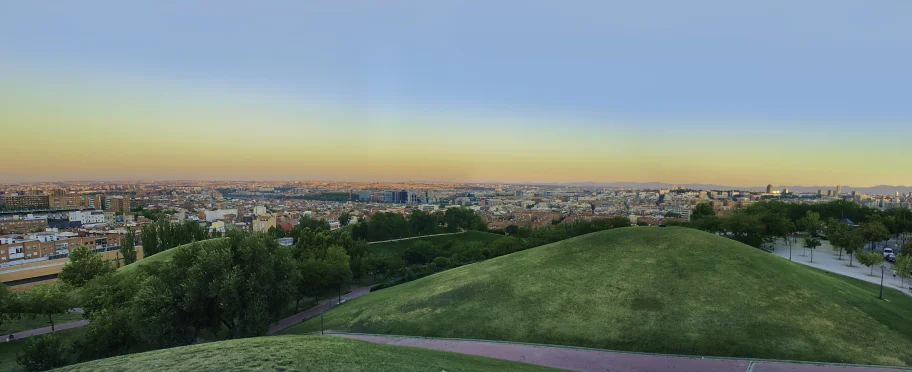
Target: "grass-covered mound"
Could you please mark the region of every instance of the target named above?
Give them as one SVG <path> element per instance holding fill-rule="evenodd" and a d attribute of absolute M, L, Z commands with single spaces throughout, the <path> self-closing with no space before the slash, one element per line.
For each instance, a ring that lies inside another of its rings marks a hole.
<path fill-rule="evenodd" d="M 158 253 L 146 258 L 144 258 L 128 265 L 119 268 L 117 272 L 123 274 L 135 271 L 138 267 L 151 264 L 155 262 L 165 262 L 170 261 L 177 252 L 185 247 L 192 245 L 210 244 L 221 239 L 207 239 L 178 246 Z"/>
<path fill-rule="evenodd" d="M 380 344 L 329 336 L 277 336 L 233 340 L 166 349 L 99 360 L 62 368 L 61 371 L 90 371 L 94 372 L 115 371 L 273 371 L 483 371 L 559 371 L 554 369 L 521 363 L 426 349 Z"/>
<path fill-rule="evenodd" d="M 355 332 L 499 340 L 568 345 L 647 352 L 896 365 L 912 365 L 912 298 L 892 289 L 884 290 L 889 302 L 877 300 L 877 285 L 796 264 L 738 242 L 692 229 L 634 227 L 599 232 L 453 269 L 361 297 L 325 314 L 326 329 Z M 289 329 L 286 333 L 302 333 L 320 330 L 320 319 L 313 319 Z"/>

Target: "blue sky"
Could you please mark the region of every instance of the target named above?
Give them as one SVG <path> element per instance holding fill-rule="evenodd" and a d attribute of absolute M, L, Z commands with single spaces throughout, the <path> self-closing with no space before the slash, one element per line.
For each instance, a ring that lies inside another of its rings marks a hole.
<path fill-rule="evenodd" d="M 758 117 L 780 119 L 800 118 L 851 119 L 909 119 L 912 109 L 908 101 L 912 61 L 912 1 L 771 1 L 751 3 L 723 1 L 662 2 L 416 1 L 353 2 L 325 1 L 251 2 L 226 1 L 194 2 L 163 1 L 140 4 L 118 1 L 9 1 L 0 7 L 0 53 L 7 61 L 95 71 L 106 70 L 155 77 L 249 85 L 358 105 L 476 108 L 526 112 L 579 112 L 621 117 Z"/>
<path fill-rule="evenodd" d="M 335 143 L 346 151 L 333 157 L 353 160 L 318 169 L 295 164 L 276 165 L 274 174 L 260 169 L 250 176 L 281 178 L 358 178 L 368 170 L 357 165 L 355 153 L 374 154 L 388 150 L 374 138 L 420 143 L 435 138 L 425 151 L 450 150 L 423 171 L 404 169 L 388 177 L 399 179 L 546 181 L 621 181 L 712 182 L 744 185 L 819 183 L 843 184 L 912 183 L 912 174 L 897 171 L 912 154 L 905 144 L 912 133 L 912 71 L 912 2 L 907 0 L 857 1 L 671 2 L 543 1 L 162 1 L 138 3 L 106 1 L 7 1 L 0 4 L 0 98 L 7 97 L 7 119 L 65 127 L 78 121 L 90 123 L 97 133 L 119 133 L 149 119 L 149 112 L 166 112 L 169 125 L 202 133 L 235 132 L 237 139 L 225 135 L 205 146 L 249 139 L 251 125 L 265 134 L 293 130 L 298 139 L 319 131 L 323 145 L 332 144 L 332 122 L 339 135 L 356 133 L 362 143 Z M 12 177 L 27 180 L 58 169 L 50 165 L 29 164 Z M 402 145 L 387 157 L 394 163 L 423 155 Z M 560 163 L 533 149 L 563 149 Z M 474 141 L 475 158 L 464 157 L 459 148 Z M 184 177 L 197 171 L 151 174 L 155 177 Z M 297 112 L 302 108 L 333 111 L 309 116 Z M 726 159 L 726 165 L 700 163 L 715 156 Z M 644 153 L 634 160 L 617 161 L 618 155 Z M 276 139 L 263 135 L 250 141 L 267 144 Z M 94 99 L 83 110 L 75 101 Z M 458 169 L 457 176 L 433 172 Z M 137 162 L 148 154 L 133 152 Z M 606 148 L 593 155 L 587 149 Z M 87 162 L 81 171 L 95 169 Z"/>

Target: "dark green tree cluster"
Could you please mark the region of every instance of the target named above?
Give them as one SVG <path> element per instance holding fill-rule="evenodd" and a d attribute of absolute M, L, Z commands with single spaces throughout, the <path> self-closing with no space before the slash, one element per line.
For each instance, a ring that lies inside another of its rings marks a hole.
<path fill-rule="evenodd" d="M 866 242 L 873 248 L 875 243 L 885 240 L 891 236 L 900 237 L 905 233 L 912 232 L 912 211 L 898 208 L 881 211 L 861 206 L 852 202 L 841 200 L 823 204 L 808 205 L 789 203 L 773 200 L 753 204 L 724 216 L 716 216 L 711 205 L 702 202 L 693 209 L 690 222 L 683 225 L 729 237 L 756 247 L 762 247 L 764 243 L 786 236 L 791 232 L 800 231 L 807 233 L 812 238 L 826 237 L 839 221 L 846 218 L 856 223 L 861 223 L 861 232 Z"/>
<path fill-rule="evenodd" d="M 137 258 L 137 253 L 135 249 L 136 236 L 134 231 L 130 230 L 120 241 L 120 254 L 123 259 L 123 264 L 128 265 L 136 262 Z"/>
<path fill-rule="evenodd" d="M 481 217 L 469 208 L 450 208 L 443 212 L 428 213 L 418 210 L 412 211 L 407 217 L 399 213 L 393 212 L 382 212 L 373 214 L 369 220 L 363 219 L 353 226 L 351 234 L 354 239 L 370 241 L 381 241 L 449 232 L 456 232 L 470 230 L 487 231 L 487 225 Z"/>
<path fill-rule="evenodd" d="M 264 335 L 270 325 L 279 319 L 287 305 L 295 298 L 295 286 L 300 275 L 293 258 L 293 248 L 278 245 L 274 239 L 264 234 L 251 234 L 240 232 L 229 232 L 226 238 L 210 240 L 186 246 L 179 250 L 170 261 L 157 262 L 142 266 L 128 274 L 108 274 L 97 277 L 82 288 L 81 302 L 86 318 L 90 320 L 85 337 L 79 340 L 80 361 L 151 349 L 191 344 L 202 334 L 220 338 L 238 338 Z"/>
<path fill-rule="evenodd" d="M 208 239 L 210 237 L 207 229 L 197 222 L 189 220 L 182 223 L 172 223 L 167 220 L 161 220 L 154 223 L 144 225 L 141 230 L 140 239 L 142 245 L 144 257 L 149 257 L 160 252 L 182 245 L 197 241 Z"/>
<path fill-rule="evenodd" d="M 89 281 L 95 277 L 109 273 L 114 272 L 115 268 L 112 263 L 106 260 L 99 254 L 84 246 L 78 246 L 69 252 L 69 261 L 61 270 L 58 277 L 60 281 L 74 287 L 82 287 Z"/>

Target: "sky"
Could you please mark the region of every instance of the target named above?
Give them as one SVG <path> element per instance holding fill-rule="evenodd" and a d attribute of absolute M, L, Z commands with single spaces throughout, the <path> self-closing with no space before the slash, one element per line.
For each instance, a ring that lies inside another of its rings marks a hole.
<path fill-rule="evenodd" d="M 871 2 L 827 0 L 743 2 L 721 1 L 317 1 L 151 1 L 0 1 L 0 182 L 60 180 L 214 179 L 505 182 L 624 182 L 713 183 L 737 186 L 778 185 L 911 185 L 912 90 L 912 2 L 901 0 Z"/>

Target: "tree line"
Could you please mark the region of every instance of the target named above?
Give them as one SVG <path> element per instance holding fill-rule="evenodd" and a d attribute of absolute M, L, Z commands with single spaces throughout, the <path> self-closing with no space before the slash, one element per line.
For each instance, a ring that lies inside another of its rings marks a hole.
<path fill-rule="evenodd" d="M 293 304 L 297 312 L 301 298 L 316 298 L 327 293 L 340 293 L 353 277 L 352 264 L 359 275 L 365 272 L 363 242 L 354 242 L 347 233 L 305 229 L 294 246 L 282 246 L 269 234 L 229 231 L 223 238 L 211 239 L 185 245 L 175 252 L 171 259 L 151 262 L 128 272 L 118 272 L 112 263 L 88 249 L 75 251 L 61 273 L 59 283 L 38 286 L 18 296 L 0 296 L 0 321 L 27 313 L 51 317 L 75 306 L 81 306 L 89 323 L 82 338 L 67 342 L 53 334 L 27 338 L 19 360 L 28 370 L 43 370 L 71 363 L 193 343 L 201 338 L 218 339 L 261 336 L 284 315 L 288 315 Z M 79 293 L 72 299 L 70 293 Z"/>
<path fill-rule="evenodd" d="M 471 209 L 461 207 L 447 209 L 446 212 L 439 211 L 432 213 L 428 213 L 416 210 L 411 212 L 407 217 L 400 213 L 394 212 L 383 212 L 375 213 L 368 219 L 362 217 L 352 228 L 351 234 L 353 239 L 373 242 L 443 233 L 470 230 L 487 231 L 487 225 L 482 218 Z"/>
<path fill-rule="evenodd" d="M 143 250 L 144 257 L 149 257 L 166 250 L 182 245 L 197 241 L 205 240 L 211 237 L 207 229 L 195 221 L 189 220 L 179 223 L 173 223 L 168 220 L 160 220 L 153 223 L 147 224 L 142 227 L 140 233 L 140 239 Z"/>

